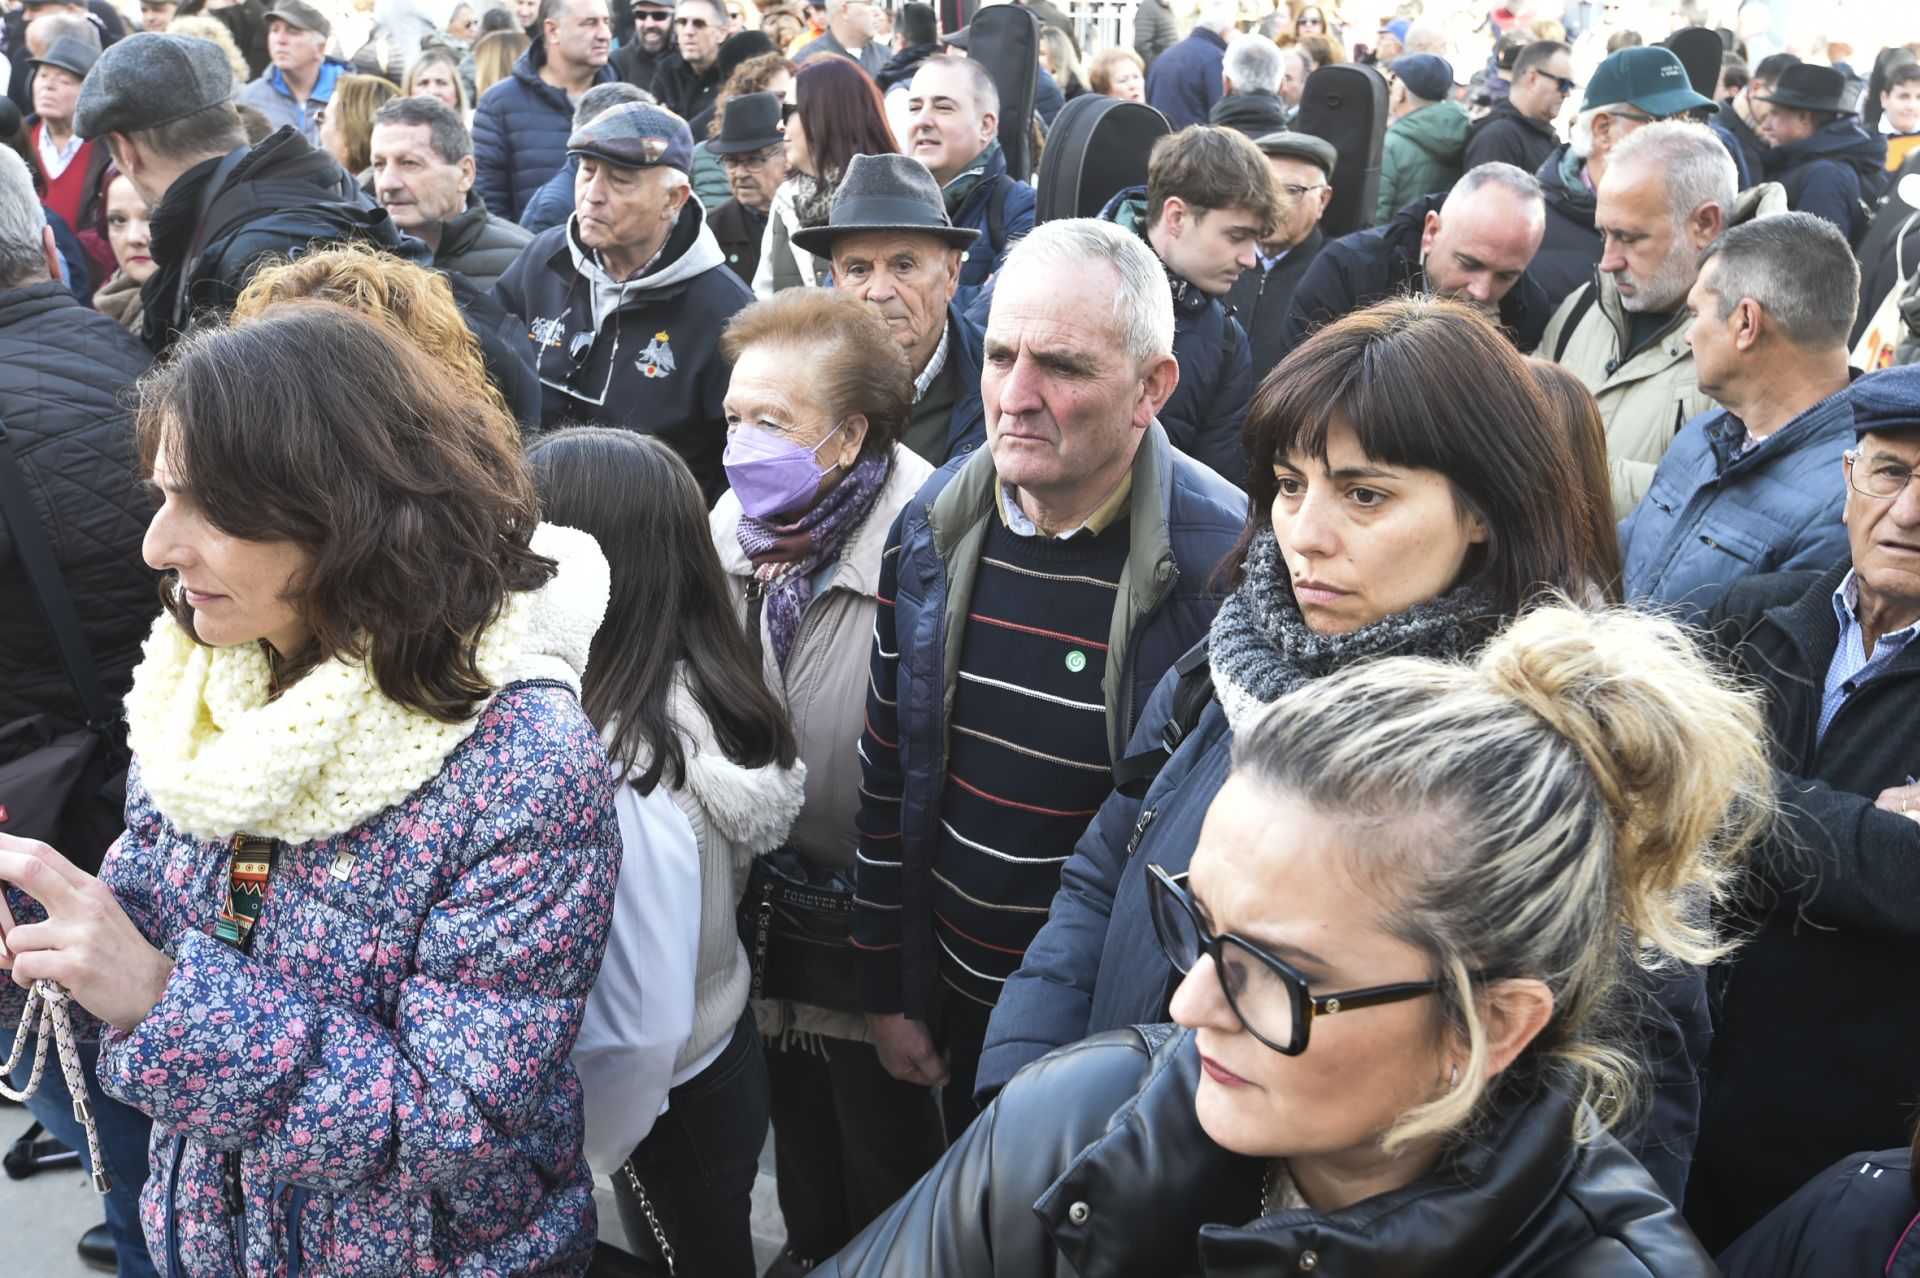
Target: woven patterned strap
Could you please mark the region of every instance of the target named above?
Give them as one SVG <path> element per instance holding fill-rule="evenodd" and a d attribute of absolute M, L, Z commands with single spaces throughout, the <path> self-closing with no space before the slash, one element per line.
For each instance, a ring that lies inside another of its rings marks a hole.
<path fill-rule="evenodd" d="M 41 980 L 30 987 L 11 1054 L 0 1066 L 0 1095 L 23 1103 L 38 1090 L 44 1071 L 49 1036 L 54 1040 L 58 1062 L 72 1100 L 75 1119 L 83 1125 L 95 1188 L 101 1195 L 110 1192 L 111 1180 L 101 1154 L 94 1115 L 67 1004 L 71 996 L 56 982 Z M 14 1091 L 6 1081 L 19 1063 L 30 1039 L 34 1042 L 32 1068 L 24 1090 Z"/>

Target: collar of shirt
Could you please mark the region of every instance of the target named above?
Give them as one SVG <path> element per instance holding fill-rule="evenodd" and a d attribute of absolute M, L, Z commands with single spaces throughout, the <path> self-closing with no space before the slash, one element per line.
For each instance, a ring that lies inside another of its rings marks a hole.
<path fill-rule="evenodd" d="M 1859 597 L 1856 572 L 1850 570 L 1834 592 L 1833 600 L 1836 617 L 1841 629 L 1841 641 L 1844 645 L 1858 626 L 1857 613 Z M 1920 632 L 1920 621 L 1916 621 L 1898 630 L 1883 634 L 1876 640 L 1873 656 L 1876 660 L 1880 658 L 1884 649 L 1889 657 L 1902 648 Z"/>
<path fill-rule="evenodd" d="M 37 146 L 42 168 L 48 181 L 59 179 L 85 141 L 75 133 L 70 133 L 67 143 L 63 146 L 53 143 L 49 130 L 43 122 L 38 129 L 39 136 Z"/>
<path fill-rule="evenodd" d="M 1096 536 L 1114 523 L 1127 508 L 1130 501 L 1132 479 L 1130 469 L 1115 490 L 1079 526 L 1052 536 L 1054 540 L 1065 540 L 1081 535 Z M 1015 490 L 1011 485 L 1001 482 L 999 511 L 1004 525 L 1017 536 L 1028 537 L 1044 536 L 1020 507 Z"/>
<path fill-rule="evenodd" d="M 1258 256 L 1260 269 L 1263 274 L 1270 273 L 1291 252 L 1291 248 L 1283 248 L 1278 253 L 1268 256 L 1262 248 L 1256 250 Z"/>
<path fill-rule="evenodd" d="M 916 404 L 922 400 L 933 382 L 943 370 L 947 358 L 949 342 L 951 334 L 951 322 L 943 327 L 940 340 L 926 367 L 915 380 L 912 402 Z"/>
<path fill-rule="evenodd" d="M 1840 630 L 1826 676 L 1816 737 L 1822 739 L 1839 710 L 1863 682 L 1899 655 L 1920 630 L 1920 621 L 1879 636 L 1870 655 L 1866 653 L 1863 635 L 1857 618 L 1858 592 L 1856 574 L 1850 570 L 1833 594 L 1833 606 Z"/>

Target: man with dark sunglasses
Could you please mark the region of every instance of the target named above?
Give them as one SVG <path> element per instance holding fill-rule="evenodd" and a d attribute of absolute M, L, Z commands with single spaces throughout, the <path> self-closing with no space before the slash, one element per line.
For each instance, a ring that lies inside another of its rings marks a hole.
<path fill-rule="evenodd" d="M 719 54 L 731 20 L 720 0 L 680 0 L 673 11 L 672 26 L 673 49 L 656 68 L 650 88 L 663 105 L 689 121 L 713 105 L 723 78 Z"/>
<path fill-rule="evenodd" d="M 1506 162 L 1534 174 L 1560 142 L 1553 123 L 1577 85 L 1573 79 L 1571 51 L 1566 44 L 1556 41 L 1537 41 L 1520 50 L 1512 72 L 1511 87 L 1507 98 L 1496 100 L 1490 112 L 1475 125 L 1465 151 L 1464 164 L 1469 169 L 1491 162 Z"/>
<path fill-rule="evenodd" d="M 673 39 L 673 6 L 666 0 L 635 0 L 632 9 L 635 37 L 612 55 L 610 63 L 621 80 L 652 92 L 655 78 L 663 67 L 677 56 Z"/>

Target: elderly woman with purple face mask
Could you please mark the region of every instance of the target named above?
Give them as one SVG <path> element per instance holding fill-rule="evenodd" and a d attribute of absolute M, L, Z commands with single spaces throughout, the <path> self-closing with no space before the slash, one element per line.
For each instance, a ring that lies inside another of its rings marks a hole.
<path fill-rule="evenodd" d="M 860 765 L 851 745 L 861 734 L 873 628 L 883 551 L 894 519 L 932 471 L 900 442 L 914 394 L 909 364 L 879 314 L 842 292 L 810 288 L 785 290 L 736 314 L 722 340 L 734 369 L 724 404 L 729 434 L 723 459 L 730 487 L 709 516 L 714 541 L 762 660 L 766 683 L 788 711 L 807 770 L 804 806 L 781 853 L 788 867 L 819 884 L 852 886 Z M 754 999 L 755 1017 L 766 1040 L 780 1200 L 794 1259 L 815 1262 L 833 1254 L 917 1179 L 945 1147 L 929 1089 L 898 1082 L 882 1069 L 851 999 L 852 951 L 843 947 L 813 980 Z"/>

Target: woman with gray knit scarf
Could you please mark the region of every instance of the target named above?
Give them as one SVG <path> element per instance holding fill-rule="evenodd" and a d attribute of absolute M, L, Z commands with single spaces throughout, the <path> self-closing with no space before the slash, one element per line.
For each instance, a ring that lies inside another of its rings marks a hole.
<path fill-rule="evenodd" d="M 1409 298 L 1355 313 L 1320 330 L 1277 367 L 1251 400 L 1246 420 L 1250 517 L 1226 599 L 1205 644 L 1171 670 L 1141 714 L 1123 770 L 1149 776 L 1111 795 L 1066 866 L 1048 920 L 1001 997 L 987 1034 L 976 1093 L 983 1102 L 1019 1069 L 1054 1048 L 1104 1030 L 1166 1021 L 1172 974 L 1156 943 L 1148 908 L 1148 863 L 1176 874 L 1187 869 L 1206 811 L 1228 773 L 1233 736 L 1267 704 L 1314 680 L 1382 655 L 1462 658 L 1482 645 L 1543 590 L 1592 599 L 1602 586 L 1594 503 L 1609 500 L 1584 482 L 1571 434 L 1509 343 L 1489 321 L 1455 303 Z M 1654 1100 L 1638 1130 L 1621 1138 L 1677 1203 L 1694 1142 L 1699 1101 L 1698 1068 L 1709 1035 L 1703 978 L 1690 970 L 1645 991 L 1638 1040 L 1646 1046 Z"/>

